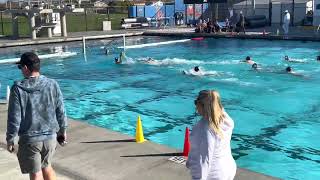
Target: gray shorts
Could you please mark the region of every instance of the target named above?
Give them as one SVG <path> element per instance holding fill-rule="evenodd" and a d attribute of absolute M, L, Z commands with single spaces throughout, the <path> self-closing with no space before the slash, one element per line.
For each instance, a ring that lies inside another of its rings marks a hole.
<path fill-rule="evenodd" d="M 30 173 L 35 173 L 41 171 L 41 169 L 46 167 L 50 165 L 51 163 L 52 158 L 54 154 L 56 147 L 57 144 L 55 139 L 50 139 L 52 140 L 48 140 L 39 142 L 29 143 L 25 143 L 19 144 L 19 147 L 17 155 L 21 171 L 23 174 Z"/>

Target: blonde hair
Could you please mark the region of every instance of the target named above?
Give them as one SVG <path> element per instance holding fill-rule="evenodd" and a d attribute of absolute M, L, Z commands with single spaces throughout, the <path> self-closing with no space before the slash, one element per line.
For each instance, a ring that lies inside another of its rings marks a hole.
<path fill-rule="evenodd" d="M 203 111 L 201 115 L 203 115 L 205 119 L 207 119 L 209 123 L 209 126 L 215 133 L 217 135 L 221 138 L 223 137 L 222 131 L 220 126 L 223 121 L 225 116 L 223 111 L 223 107 L 221 102 L 219 93 L 217 91 L 213 90 L 202 90 L 204 91 L 200 91 L 197 100 L 201 105 Z"/>

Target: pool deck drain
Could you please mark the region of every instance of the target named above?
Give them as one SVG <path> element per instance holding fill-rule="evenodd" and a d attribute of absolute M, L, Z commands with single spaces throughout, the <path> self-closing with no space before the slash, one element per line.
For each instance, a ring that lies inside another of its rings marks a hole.
<path fill-rule="evenodd" d="M 94 180 L 103 180 L 107 179 L 114 180 L 138 180 L 142 179 L 163 180 L 182 180 L 191 179 L 188 170 L 184 165 L 168 160 L 170 158 L 181 155 L 180 151 L 148 141 L 142 144 L 135 143 L 133 137 L 90 125 L 79 121 L 70 120 L 68 132 L 68 145 L 64 147 L 58 147 L 53 163 L 56 172 L 61 179 Z M 16 158 L 14 163 L 12 159 L 13 155 L 1 149 L 0 153 L 1 161 L 9 161 L 13 163 L 6 165 L 0 165 L 0 174 L 4 174 L 4 172 L 11 171 L 8 175 L 0 176 L 1 179 L 22 179 Z M 240 168 L 238 168 L 235 180 L 274 180 L 275 178 Z M 5 145 L 5 139 L 7 112 L 7 106 L 0 103 L 0 144 L 4 149 Z"/>

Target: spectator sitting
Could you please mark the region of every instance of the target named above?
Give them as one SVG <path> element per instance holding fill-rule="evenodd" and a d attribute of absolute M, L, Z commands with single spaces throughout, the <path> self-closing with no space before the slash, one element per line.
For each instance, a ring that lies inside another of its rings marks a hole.
<path fill-rule="evenodd" d="M 203 30 L 206 30 L 207 26 L 207 22 L 205 20 L 201 25 Z"/>
<path fill-rule="evenodd" d="M 209 20 L 207 24 L 207 27 L 206 32 L 209 33 L 213 32 L 214 28 L 213 27 L 212 21 Z"/>
<path fill-rule="evenodd" d="M 204 21 L 205 22 L 201 23 L 198 24 L 196 29 L 195 30 L 196 33 L 201 33 L 206 32 L 207 28 L 207 23 Z"/>
<path fill-rule="evenodd" d="M 225 20 L 225 32 L 229 32 L 231 28 L 229 19 L 227 17 Z"/>
<path fill-rule="evenodd" d="M 195 33 L 201 33 L 202 29 L 201 27 L 201 23 L 199 23 L 196 28 L 195 31 Z"/>

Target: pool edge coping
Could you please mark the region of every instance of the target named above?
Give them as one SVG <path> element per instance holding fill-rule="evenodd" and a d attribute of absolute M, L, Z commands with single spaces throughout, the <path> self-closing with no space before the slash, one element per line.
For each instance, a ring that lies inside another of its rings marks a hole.
<path fill-rule="evenodd" d="M 179 37 L 191 37 L 189 38 L 196 37 L 216 38 L 237 39 L 250 39 L 273 40 L 277 40 L 300 41 L 307 41 L 320 42 L 320 36 L 308 36 L 290 35 L 286 37 L 279 35 L 275 35 L 265 34 L 267 35 L 259 34 L 250 34 L 250 31 L 246 34 L 227 34 L 221 33 L 217 34 L 209 33 L 198 33 L 187 31 L 189 32 L 166 32 L 161 29 L 157 30 L 143 29 L 144 30 L 136 31 L 132 32 L 128 31 L 121 33 L 121 32 L 113 34 L 91 35 L 76 35 L 69 37 L 62 38 L 60 37 L 55 37 L 51 39 L 45 38 L 40 38 L 35 40 L 27 39 L 14 40 L 8 39 L 2 40 L 8 42 L 0 42 L 0 48 L 14 47 L 21 46 L 35 45 L 55 43 L 64 43 L 78 41 L 82 41 L 84 37 L 87 40 L 103 39 L 114 38 L 118 38 L 124 35 L 127 37 L 136 36 L 159 36 L 168 37 L 172 36 Z M 94 33 L 95 31 L 82 32 L 85 33 L 91 32 Z M 14 41 L 16 42 L 9 42 Z M 101 32 L 103 31 L 98 31 Z"/>

